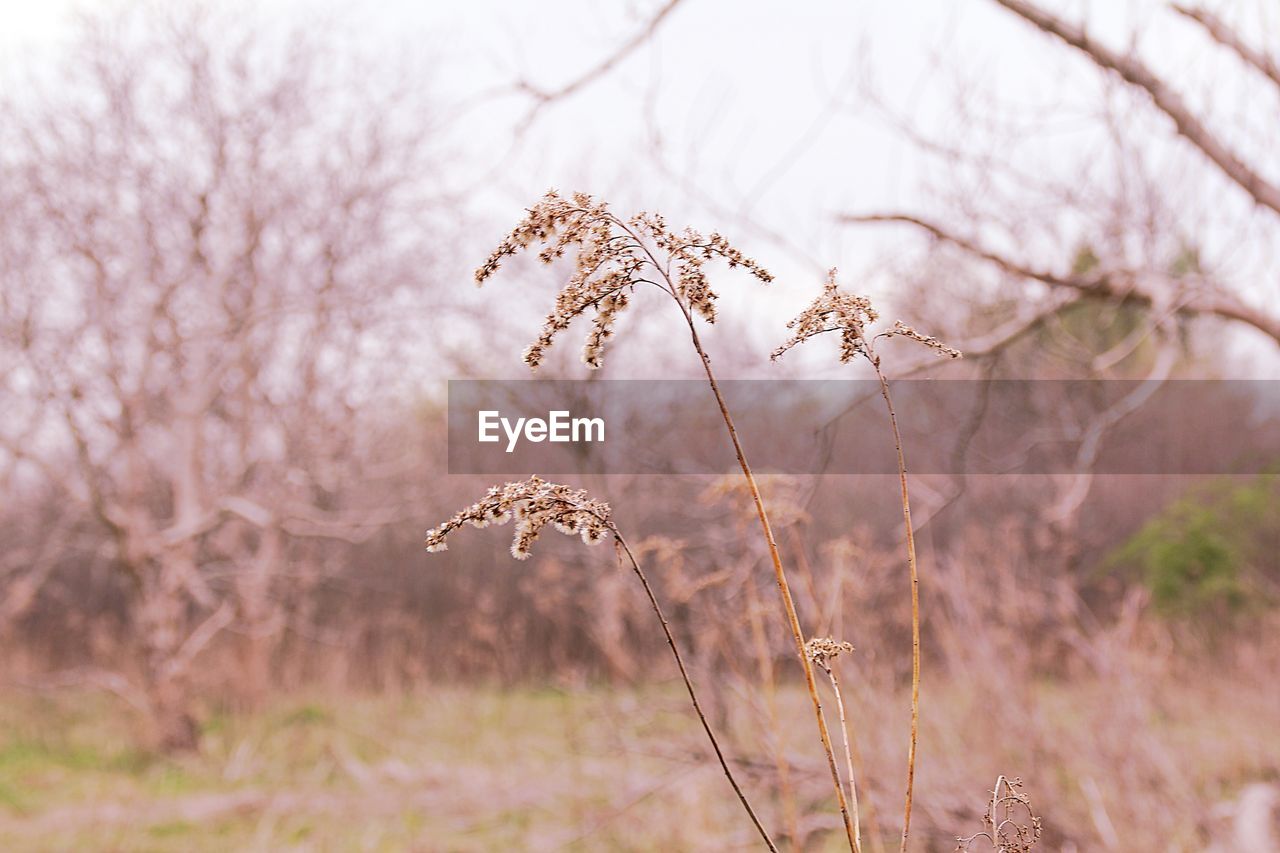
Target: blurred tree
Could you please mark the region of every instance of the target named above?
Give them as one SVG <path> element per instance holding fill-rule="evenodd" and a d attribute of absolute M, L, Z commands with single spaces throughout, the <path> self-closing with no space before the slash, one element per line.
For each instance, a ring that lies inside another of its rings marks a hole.
<path fill-rule="evenodd" d="M 1280 506 L 1277 476 L 1268 475 L 1243 484 L 1224 482 L 1200 489 L 1175 502 L 1148 523 L 1113 555 L 1112 561 L 1137 567 L 1157 607 L 1168 616 L 1194 617 L 1202 625 L 1218 625 L 1231 616 L 1274 605 L 1280 588 L 1280 567 L 1276 556 L 1280 547 Z"/>
<path fill-rule="evenodd" d="M 394 77 L 331 40 L 332 27 L 284 30 L 242 9 L 157 4 L 85 21 L 63 63 L 6 92 L 0 126 L 0 345 L 5 368 L 0 390 L 7 419 L 0 448 L 87 510 L 106 533 L 110 560 L 133 583 L 132 613 L 142 652 L 138 687 L 159 745 L 173 750 L 197 745 L 189 690 L 193 661 L 218 633 L 233 628 L 242 649 L 240 685 L 251 700 L 269 686 L 272 643 L 284 626 L 278 599 L 285 569 L 305 577 L 319 559 L 307 540 L 358 539 L 400 511 L 378 508 L 376 492 L 356 486 L 358 466 L 369 458 L 369 417 L 407 372 L 402 327 L 430 275 L 432 257 L 420 235 L 432 210 L 431 118 L 422 101 L 423 78 L 400 68 Z"/>
<path fill-rule="evenodd" d="M 1206 85 L 1203 98 L 1189 97 L 1180 90 L 1180 68 L 1169 61 L 1174 52 L 1144 57 L 1136 31 L 1126 48 L 1113 47 L 1059 9 L 1027 0 L 993 0 L 994 4 L 1071 50 L 1101 76 L 1097 107 L 1085 106 L 1077 137 L 1065 146 L 1045 117 L 1021 124 L 1034 129 L 1020 136 L 992 93 L 977 93 L 961 82 L 955 116 L 966 116 L 966 126 L 949 128 L 945 139 L 921 128 L 912 116 L 898 116 L 896 106 L 867 91 L 926 160 L 942 160 L 951 185 L 939 187 L 933 208 L 926 214 L 891 210 L 843 217 L 848 224 L 900 223 L 930 236 L 934 247 L 948 253 L 952 268 L 967 261 L 994 273 L 1022 305 L 1053 306 L 1059 298 L 1149 310 L 1150 330 L 1204 316 L 1249 328 L 1280 344 L 1280 312 L 1260 297 L 1254 275 L 1266 267 L 1260 253 L 1274 251 L 1280 187 L 1265 141 L 1277 132 L 1274 109 L 1225 110 L 1213 95 L 1229 83 L 1256 104 L 1274 104 L 1280 96 L 1280 75 L 1268 44 L 1256 45 L 1246 4 L 1222 5 L 1223 15 L 1205 7 L 1174 4 L 1134 12 L 1186 25 L 1206 46 L 1198 58 L 1215 64 L 1224 86 Z M 1078 117 L 1081 106 L 1036 103 L 1043 115 Z M 1026 323 L 1042 324 L 1042 311 L 1025 311 Z M 971 69 L 955 69 L 954 81 Z M 960 335 L 949 338 L 966 350 Z"/>

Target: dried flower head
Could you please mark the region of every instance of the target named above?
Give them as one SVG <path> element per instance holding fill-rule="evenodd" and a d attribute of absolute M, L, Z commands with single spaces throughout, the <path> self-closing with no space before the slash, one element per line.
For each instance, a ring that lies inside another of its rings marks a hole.
<path fill-rule="evenodd" d="M 997 853 L 1030 853 L 1041 837 L 1042 831 L 1041 820 L 1033 811 L 1030 799 L 1022 790 L 1022 782 L 1020 778 L 1009 779 L 1000 775 L 991 794 L 983 820 L 985 829 L 968 837 L 957 837 L 956 851 L 972 851 L 976 842 L 983 841 L 982 849 L 987 849 L 987 844 Z"/>
<path fill-rule="evenodd" d="M 580 535 L 585 543 L 593 544 L 602 540 L 612 529 L 611 510 L 608 504 L 590 499 L 586 491 L 544 481 L 535 475 L 527 480 L 491 487 L 485 497 L 427 533 L 425 550 L 432 552 L 447 550 L 447 536 L 464 525 L 481 528 L 515 519 L 517 523 L 511 553 L 517 559 L 527 559 L 532 545 L 546 526 L 550 525 L 566 535 Z"/>
<path fill-rule="evenodd" d="M 787 327 L 793 330 L 793 336 L 770 355 L 775 361 L 793 347 L 817 335 L 829 332 L 841 332 L 841 350 L 840 359 L 842 363 L 850 361 L 856 356 L 867 352 L 865 333 L 867 325 L 878 320 L 878 315 L 867 298 L 841 292 L 836 280 L 837 269 L 831 268 L 822 294 L 795 318 L 788 322 Z"/>
<path fill-rule="evenodd" d="M 574 272 L 560 291 L 537 339 L 524 353 L 524 362 L 536 370 L 557 335 L 567 329 L 574 318 L 595 309 L 581 359 L 590 369 L 601 367 L 604 346 L 612 335 L 615 319 L 626 307 L 637 283 L 659 286 L 679 302 L 686 311 L 714 323 L 716 294 L 710 287 L 705 269 L 707 260 L 724 259 L 730 268 L 742 267 L 766 284 L 773 278 L 760 264 L 742 254 L 717 232 L 707 237 L 694 230 L 670 231 L 661 215 L 641 213 L 625 221 L 608 210 L 608 205 L 580 192 L 566 199 L 550 189 L 474 274 L 480 285 L 499 269 L 503 260 L 537 243 L 543 246 L 537 256 L 545 263 L 552 263 L 570 251 L 574 253 Z"/>
<path fill-rule="evenodd" d="M 812 638 L 805 643 L 805 652 L 807 657 L 816 664 L 824 669 L 829 669 L 830 662 L 843 653 L 850 653 L 854 651 L 854 647 L 849 642 L 838 642 L 828 636 L 827 638 Z"/>
<path fill-rule="evenodd" d="M 875 357 L 867 333 L 868 326 L 878 320 L 879 316 L 867 298 L 846 293 L 840 290 L 836 278 L 837 270 L 833 268 L 829 272 L 822 294 L 786 325 L 793 331 L 792 337 L 770 355 L 775 361 L 793 347 L 815 336 L 830 332 L 839 332 L 841 337 L 840 361 L 845 364 L 860 355 L 874 361 Z M 873 337 L 908 337 L 952 358 L 960 357 L 962 353 L 899 321 L 890 329 Z"/>
<path fill-rule="evenodd" d="M 898 319 L 891 329 L 881 334 L 885 337 L 901 336 L 912 339 L 936 351 L 940 354 L 952 358 L 961 358 L 962 352 L 943 343 L 936 338 L 922 333 Z"/>

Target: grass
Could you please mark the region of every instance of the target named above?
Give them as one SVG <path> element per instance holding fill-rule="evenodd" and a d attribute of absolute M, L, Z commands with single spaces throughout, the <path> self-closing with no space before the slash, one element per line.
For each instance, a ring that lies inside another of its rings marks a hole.
<path fill-rule="evenodd" d="M 477 851 L 499 849 L 644 850 L 756 849 L 759 845 L 713 761 L 676 685 L 633 690 L 444 688 L 412 696 L 315 696 L 283 699 L 256 714 L 206 713 L 202 754 L 168 759 L 130 747 L 137 720 L 107 698 L 70 693 L 46 698 L 12 693 L 0 707 L 0 849 L 29 851 L 416 850 Z M 1264 772 L 1271 723 L 1252 708 L 1172 683 L 1145 725 L 1172 746 L 1170 760 L 1195 779 L 1207 802 Z M 1115 770 L 1090 751 L 1081 731 L 1094 731 L 1109 714 L 1105 685 L 1042 683 L 1031 692 L 1040 727 L 1033 791 L 1049 832 L 1087 838 L 1086 809 L 1074 780 L 1094 776 L 1102 785 Z M 926 715 L 922 736 L 933 750 L 919 777 L 928 802 L 971 796 L 973 738 L 980 722 L 965 710 L 969 686 L 936 684 L 930 691 L 937 707 L 955 708 L 953 716 Z M 843 850 L 846 841 L 824 795 L 825 768 L 813 758 L 793 769 L 810 796 L 803 803 L 806 813 L 827 818 L 824 850 Z M 1147 844 L 1167 838 L 1169 850 L 1191 849 L 1194 813 L 1130 829 Z M 973 831 L 971 819 L 957 814 L 945 827 L 925 825 L 912 833 L 923 850 L 945 850 L 948 834 Z M 744 770 L 770 820 L 777 817 L 765 770 Z M 786 749 L 797 763 L 805 760 L 810 732 L 799 724 L 789 728 Z M 786 712 L 802 715 L 808 697 L 798 684 L 778 696 Z M 768 764 L 760 744 L 734 740 L 735 753 Z M 740 734 L 751 730 L 745 714 L 726 728 Z M 886 770 L 898 766 L 901 751 L 879 758 Z M 888 784 L 881 793 L 887 806 L 896 795 Z M 907 694 L 892 698 L 895 713 Z"/>
<path fill-rule="evenodd" d="M 204 729 L 204 749 L 201 755 L 169 758 L 140 753 L 128 746 L 134 721 L 105 699 L 70 694 L 53 700 L 13 696 L 0 712 L 0 849 L 45 850 L 462 850 L 519 849 L 536 837 L 551 845 L 593 849 L 656 849 L 696 845 L 699 839 L 672 835 L 673 828 L 648 826 L 649 838 L 637 845 L 631 840 L 644 817 L 694 806 L 708 835 L 737 822 L 734 802 L 725 801 L 717 784 L 718 769 L 689 764 L 671 744 L 693 737 L 677 692 L 648 696 L 530 690 L 510 693 L 476 689 L 435 691 L 416 698 L 374 697 L 287 701 L 251 716 L 210 715 Z M 617 751 L 619 725 L 627 726 L 623 742 L 654 746 L 655 755 Z M 645 706 L 643 715 L 628 714 L 629 706 Z"/>

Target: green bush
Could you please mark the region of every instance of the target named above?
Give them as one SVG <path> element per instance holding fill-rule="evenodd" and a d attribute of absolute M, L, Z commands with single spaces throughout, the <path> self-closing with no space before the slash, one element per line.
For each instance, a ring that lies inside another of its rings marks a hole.
<path fill-rule="evenodd" d="M 1173 503 L 1146 524 L 1114 553 L 1111 562 L 1137 569 L 1157 608 L 1166 616 L 1234 616 L 1273 605 L 1280 574 L 1277 570 L 1280 551 L 1280 480 L 1274 475 L 1264 475 L 1246 483 L 1223 481 L 1196 490 Z"/>

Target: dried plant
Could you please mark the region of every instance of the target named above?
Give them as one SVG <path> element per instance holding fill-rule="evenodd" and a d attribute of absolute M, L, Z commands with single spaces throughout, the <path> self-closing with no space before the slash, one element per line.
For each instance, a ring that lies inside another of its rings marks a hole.
<path fill-rule="evenodd" d="M 711 288 L 704 268 L 708 261 L 719 258 L 732 267 L 742 267 L 767 284 L 773 277 L 755 261 L 743 255 L 717 232 L 706 236 L 690 228 L 678 233 L 670 230 L 661 215 L 640 213 L 625 222 L 610 212 L 607 205 L 579 192 L 566 199 L 552 189 L 540 200 L 475 273 L 476 285 L 482 284 L 500 268 L 502 261 L 537 243 L 545 245 L 538 253 L 539 260 L 550 265 L 571 250 L 576 253 L 574 271 L 557 296 L 555 307 L 547 317 L 537 340 L 524 351 L 524 362 L 536 370 L 557 335 L 568 328 L 572 320 L 593 308 L 592 323 L 582 354 L 583 363 L 593 369 L 601 367 L 604 347 L 611 335 L 618 315 L 627 307 L 636 284 L 649 283 L 667 289 L 685 310 L 714 323 L 716 294 Z M 662 278 L 661 282 L 645 278 L 647 268 Z M 658 255 L 664 255 L 665 263 L 659 264 Z"/>
<path fill-rule="evenodd" d="M 839 655 L 854 652 L 854 647 L 849 642 L 838 642 L 831 638 L 813 638 L 806 642 L 806 652 L 812 662 L 824 671 L 829 679 L 836 699 L 845 753 L 849 792 L 849 800 L 854 826 L 854 845 L 857 850 L 861 850 L 861 837 L 855 769 L 851 745 L 851 739 L 842 693 L 840 689 L 838 677 L 832 664 Z"/>
<path fill-rule="evenodd" d="M 1022 790 L 1022 782 L 1020 778 L 1010 779 L 1002 775 L 997 778 L 983 821 L 986 829 L 966 837 L 957 837 L 956 851 L 971 851 L 975 849 L 973 845 L 981 840 L 987 842 L 995 853 L 1030 853 L 1041 837 L 1042 831 L 1041 820 L 1033 811 L 1030 799 Z"/>
<path fill-rule="evenodd" d="M 819 335 L 833 332 L 840 334 L 840 362 L 847 363 L 858 357 L 865 358 L 876 374 L 888 414 L 896 448 L 911 592 L 912 634 L 912 688 L 910 733 L 901 851 L 906 852 L 910 827 L 919 721 L 920 642 L 919 587 L 917 561 L 910 507 L 904 450 L 888 383 L 873 345 L 877 339 L 897 336 L 906 337 L 926 345 L 942 355 L 957 359 L 962 353 L 898 321 L 891 329 L 868 337 L 868 326 L 878 320 L 878 315 L 867 298 L 840 291 L 835 269 L 831 269 L 821 295 L 787 325 L 793 332 L 792 337 L 772 354 L 774 361 L 795 346 Z"/>
<path fill-rule="evenodd" d="M 535 475 L 528 479 L 490 488 L 485 497 L 428 532 L 426 536 L 427 550 L 433 552 L 447 550 L 447 537 L 465 525 L 481 528 L 516 520 L 516 532 L 511 551 L 516 559 L 525 559 L 542 529 L 549 525 L 567 535 L 580 535 L 585 543 L 595 544 L 612 535 L 620 563 L 624 556 L 643 587 L 651 607 L 658 619 L 693 706 L 728 781 L 767 847 L 776 853 L 777 849 L 733 774 L 719 742 L 705 714 L 665 615 L 643 569 L 613 521 L 611 507 L 606 503 L 591 499 L 586 491 L 545 481 Z"/>
<path fill-rule="evenodd" d="M 583 352 L 583 362 L 593 369 L 599 367 L 616 318 L 638 285 L 648 284 L 664 292 L 678 306 L 720 412 L 753 503 L 774 570 L 776 582 L 814 711 L 815 719 L 850 848 L 857 852 L 855 832 L 811 663 L 805 651 L 805 638 L 763 498 L 698 332 L 695 317 L 714 323 L 717 294 L 711 289 L 705 268 L 708 261 L 719 259 L 731 267 L 741 267 L 765 284 L 773 280 L 771 274 L 716 233 L 706 236 L 695 230 L 672 231 L 659 214 L 641 213 L 625 220 L 612 213 L 606 204 L 580 192 L 566 198 L 551 190 L 538 202 L 476 272 L 477 285 L 487 281 L 506 259 L 537 243 L 543 247 L 537 256 L 548 265 L 572 250 L 575 266 L 535 342 L 525 352 L 524 361 L 535 370 L 557 335 L 567 329 L 573 319 L 594 309 L 591 328 Z"/>

